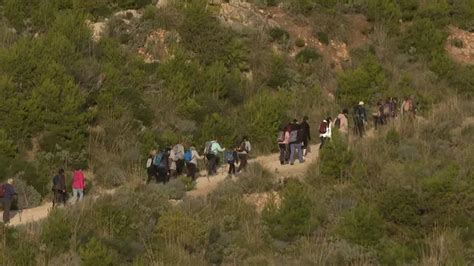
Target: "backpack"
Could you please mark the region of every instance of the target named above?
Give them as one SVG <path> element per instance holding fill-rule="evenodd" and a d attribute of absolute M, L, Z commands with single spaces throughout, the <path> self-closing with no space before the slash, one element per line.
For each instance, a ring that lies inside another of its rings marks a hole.
<path fill-rule="evenodd" d="M 298 130 L 293 130 L 290 132 L 289 143 L 293 143 L 297 142 L 298 138 Z"/>
<path fill-rule="evenodd" d="M 192 152 L 191 150 L 187 150 L 184 154 L 184 161 L 186 162 L 190 162 L 192 159 Z"/>
<path fill-rule="evenodd" d="M 335 122 L 335 126 L 336 128 L 340 128 L 340 122 L 341 124 L 340 118 L 336 118 Z"/>
<path fill-rule="evenodd" d="M 161 152 L 157 154 L 156 154 L 154 158 L 153 159 L 153 165 L 157 167 L 162 167 L 162 165 L 163 153 Z"/>
<path fill-rule="evenodd" d="M 234 152 L 232 151 L 225 151 L 224 154 L 224 159 L 226 162 L 230 162 L 230 163 L 234 162 L 235 158 L 234 157 Z"/>
<path fill-rule="evenodd" d="M 3 198 L 5 196 L 6 192 L 6 188 L 5 184 L 1 184 L 0 187 L 0 198 Z"/>
<path fill-rule="evenodd" d="M 326 122 L 322 122 L 319 127 L 319 133 L 321 134 L 325 134 L 327 131 L 327 124 Z"/>
<path fill-rule="evenodd" d="M 204 152 L 205 155 L 213 154 L 212 151 L 212 149 L 213 141 L 208 141 L 207 143 L 206 141 Z"/>
<path fill-rule="evenodd" d="M 285 131 L 281 131 L 278 133 L 277 142 L 284 142 L 285 135 Z"/>

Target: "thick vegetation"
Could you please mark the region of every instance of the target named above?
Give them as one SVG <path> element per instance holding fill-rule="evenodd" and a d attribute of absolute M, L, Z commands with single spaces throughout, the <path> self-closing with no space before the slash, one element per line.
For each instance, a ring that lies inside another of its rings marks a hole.
<path fill-rule="evenodd" d="M 474 2 L 467 0 L 454 1 L 378 0 L 360 1 L 330 0 L 249 0 L 261 8 L 280 5 L 293 17 L 306 21 L 314 35 L 326 48 L 332 40 L 350 42 L 351 15 L 364 15 L 371 26 L 363 32 L 369 41 L 349 51 L 351 59 L 337 70 L 325 54 L 283 27 L 232 29 L 216 17 L 215 6 L 207 6 L 205 1 L 178 1 L 161 10 L 148 0 L 36 0 L 30 1 L 0 0 L 0 178 L 16 176 L 21 196 L 16 205 L 21 208 L 34 206 L 50 196 L 52 174 L 60 167 L 70 170 L 74 167 L 86 168 L 95 174 L 94 185 L 119 188 L 115 194 L 89 200 L 82 206 L 54 210 L 47 219 L 35 227 L 1 229 L 0 265 L 61 265 L 240 264 L 244 265 L 301 264 L 384 264 L 471 265 L 474 246 L 474 183 L 474 128 L 466 118 L 474 116 L 472 104 L 474 67 L 455 63 L 444 49 L 449 24 L 472 31 L 474 18 Z M 202 148 L 205 141 L 216 137 L 226 148 L 243 135 L 250 136 L 256 154 L 274 151 L 277 128 L 290 119 L 308 115 L 316 137 L 318 120 L 363 100 L 369 106 L 388 96 L 401 98 L 414 95 L 423 122 L 401 119 L 390 127 L 376 132 L 373 138 L 352 141 L 337 133 L 302 180 L 278 183 L 273 175 L 255 164 L 237 181 L 226 181 L 206 199 L 190 199 L 183 195 L 193 184 L 184 178 L 162 185 L 142 185 L 144 159 L 151 148 L 164 147 L 179 141 Z M 253 193 L 272 195 L 261 213 L 244 196 Z M 101 39 L 95 39 L 90 24 L 109 18 Z M 140 9 L 142 16 L 115 13 L 129 8 Z M 153 60 L 144 60 L 136 51 L 145 51 Z M 172 205 L 168 199 L 184 199 L 179 205 Z M 149 36 L 162 36 L 154 40 Z"/>

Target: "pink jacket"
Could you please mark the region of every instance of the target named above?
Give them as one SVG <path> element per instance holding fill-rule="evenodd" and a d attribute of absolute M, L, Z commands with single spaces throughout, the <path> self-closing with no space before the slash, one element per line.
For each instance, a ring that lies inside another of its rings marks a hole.
<path fill-rule="evenodd" d="M 288 131 L 286 131 L 284 137 L 284 144 L 289 144 L 290 132 Z"/>
<path fill-rule="evenodd" d="M 82 171 L 83 170 L 77 170 L 73 172 L 72 188 L 75 189 L 84 189 L 85 187 L 85 180 L 84 175 Z"/>

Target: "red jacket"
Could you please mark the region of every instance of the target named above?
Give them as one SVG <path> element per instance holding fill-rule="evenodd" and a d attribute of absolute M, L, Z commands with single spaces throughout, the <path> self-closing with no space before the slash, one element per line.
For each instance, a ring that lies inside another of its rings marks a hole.
<path fill-rule="evenodd" d="M 82 171 L 83 170 L 77 170 L 73 172 L 72 188 L 75 189 L 84 189 L 85 187 L 85 180 L 84 175 Z"/>

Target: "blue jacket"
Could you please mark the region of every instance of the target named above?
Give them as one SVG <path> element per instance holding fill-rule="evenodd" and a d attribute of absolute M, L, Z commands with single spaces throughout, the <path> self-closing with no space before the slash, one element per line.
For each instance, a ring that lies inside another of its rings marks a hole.
<path fill-rule="evenodd" d="M 1 185 L 4 186 L 5 190 L 4 198 L 3 199 L 9 200 L 13 199 L 13 197 L 16 193 L 14 187 L 10 184 L 6 183 L 6 184 Z"/>

